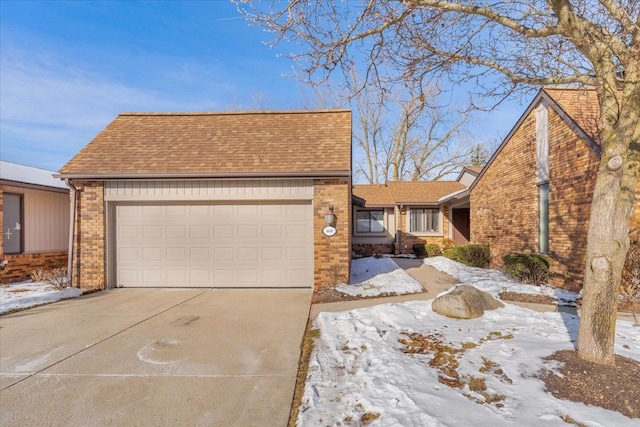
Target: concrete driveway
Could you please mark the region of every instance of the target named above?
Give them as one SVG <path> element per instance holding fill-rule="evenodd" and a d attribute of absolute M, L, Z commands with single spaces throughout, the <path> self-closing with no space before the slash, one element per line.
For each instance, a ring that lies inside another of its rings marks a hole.
<path fill-rule="evenodd" d="M 311 302 L 311 290 L 118 289 L 89 295 L 0 317 L 0 425 L 63 425 L 67 426 L 128 425 L 181 425 L 286 426 L 293 394 L 301 343 Z"/>

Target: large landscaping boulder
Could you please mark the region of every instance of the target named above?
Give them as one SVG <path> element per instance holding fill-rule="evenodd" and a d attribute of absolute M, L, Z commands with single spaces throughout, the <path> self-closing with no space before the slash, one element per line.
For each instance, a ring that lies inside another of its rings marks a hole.
<path fill-rule="evenodd" d="M 434 299 L 432 307 L 435 312 L 448 317 L 464 319 L 469 319 L 483 316 L 485 310 L 491 310 L 504 307 L 504 304 L 494 298 L 489 294 L 474 287 L 469 285 L 459 285 L 451 291 Z"/>

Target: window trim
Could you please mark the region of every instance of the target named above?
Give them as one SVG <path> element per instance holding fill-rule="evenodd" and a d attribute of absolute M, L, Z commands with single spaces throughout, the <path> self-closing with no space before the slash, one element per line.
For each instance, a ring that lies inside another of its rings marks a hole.
<path fill-rule="evenodd" d="M 388 233 L 388 228 L 387 224 L 388 218 L 386 210 L 383 206 L 379 208 L 355 208 L 353 218 L 353 236 L 386 236 Z M 383 230 L 380 232 L 366 232 L 358 231 L 357 226 L 358 217 L 357 219 L 358 212 L 362 211 L 368 212 L 381 211 L 383 216 Z"/>
<path fill-rule="evenodd" d="M 442 210 L 440 206 L 406 206 L 406 233 L 411 235 L 418 236 L 444 236 L 444 222 L 443 218 L 444 216 Z M 434 210 L 438 210 L 438 231 L 423 232 L 415 231 L 411 229 L 411 209 L 419 210 L 417 209 L 423 210 L 427 209 Z"/>
<path fill-rule="evenodd" d="M 2 249 L 4 254 L 10 255 L 23 254 L 25 253 L 25 225 L 24 198 L 24 194 L 20 193 L 7 192 L 3 192 L 3 205 L 2 209 L 4 210 L 6 201 L 5 200 L 5 196 L 15 196 L 19 198 L 19 205 L 20 227 L 20 248 L 18 252 L 7 252 L 4 246 L 5 239 L 3 234 L 2 246 L 3 245 Z M 2 233 L 5 233 L 4 229 L 5 225 L 5 216 L 3 211 Z"/>

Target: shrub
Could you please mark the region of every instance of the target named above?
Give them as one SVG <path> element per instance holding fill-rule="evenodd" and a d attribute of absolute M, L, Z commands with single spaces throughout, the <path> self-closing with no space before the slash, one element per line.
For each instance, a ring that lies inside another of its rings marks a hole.
<path fill-rule="evenodd" d="M 548 256 L 534 253 L 510 253 L 503 256 L 504 265 L 507 273 L 523 282 L 539 286 L 547 282 L 550 276 L 549 268 L 550 260 Z"/>
<path fill-rule="evenodd" d="M 425 247 L 427 257 L 433 257 L 442 255 L 442 252 L 439 245 L 435 244 L 427 244 Z"/>
<path fill-rule="evenodd" d="M 621 281 L 620 294 L 622 300 L 632 302 L 640 302 L 640 239 L 631 239 L 630 246 L 626 258 Z"/>
<path fill-rule="evenodd" d="M 413 251 L 416 255 L 418 257 L 423 257 L 426 255 L 426 251 L 425 246 L 424 244 L 413 244 Z"/>
<path fill-rule="evenodd" d="M 67 269 L 65 268 L 55 268 L 57 269 L 50 270 L 50 274 L 46 278 L 46 282 L 51 285 L 56 289 L 59 290 L 67 288 L 70 284 L 68 280 Z"/>
<path fill-rule="evenodd" d="M 484 268 L 488 266 L 490 262 L 490 253 L 489 246 L 484 244 L 467 244 L 469 245 L 455 246 L 454 247 L 443 251 L 443 255 L 448 258 L 472 267 L 477 267 Z"/>
<path fill-rule="evenodd" d="M 442 251 L 453 248 L 457 245 L 456 244 L 453 240 L 448 238 L 443 238 L 440 247 Z"/>
<path fill-rule="evenodd" d="M 66 268 L 57 268 L 50 270 L 45 270 L 41 268 L 37 268 L 32 271 L 30 275 L 31 279 L 35 282 L 43 282 L 48 284 L 54 287 L 55 289 L 60 290 L 67 288 L 69 286 Z"/>
<path fill-rule="evenodd" d="M 44 282 L 46 281 L 46 277 L 47 271 L 40 267 L 37 268 L 31 271 L 30 276 L 31 280 L 33 280 L 33 282 Z"/>

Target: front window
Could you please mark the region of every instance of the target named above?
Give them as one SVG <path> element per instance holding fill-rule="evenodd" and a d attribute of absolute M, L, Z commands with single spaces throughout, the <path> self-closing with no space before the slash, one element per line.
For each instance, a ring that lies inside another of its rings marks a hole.
<path fill-rule="evenodd" d="M 549 184 L 546 183 L 538 186 L 539 196 L 538 202 L 539 204 L 539 234 L 538 238 L 539 248 L 539 252 L 543 254 L 549 254 Z"/>
<path fill-rule="evenodd" d="M 384 232 L 384 214 L 383 210 L 360 210 L 356 212 L 356 233 L 380 233 Z"/>
<path fill-rule="evenodd" d="M 5 193 L 3 197 L 3 251 L 7 254 L 23 253 L 22 243 L 23 239 L 22 222 L 22 216 L 23 202 L 22 195 Z"/>
<path fill-rule="evenodd" d="M 427 233 L 435 233 L 439 232 L 439 209 L 420 209 L 410 208 L 410 232 Z"/>

